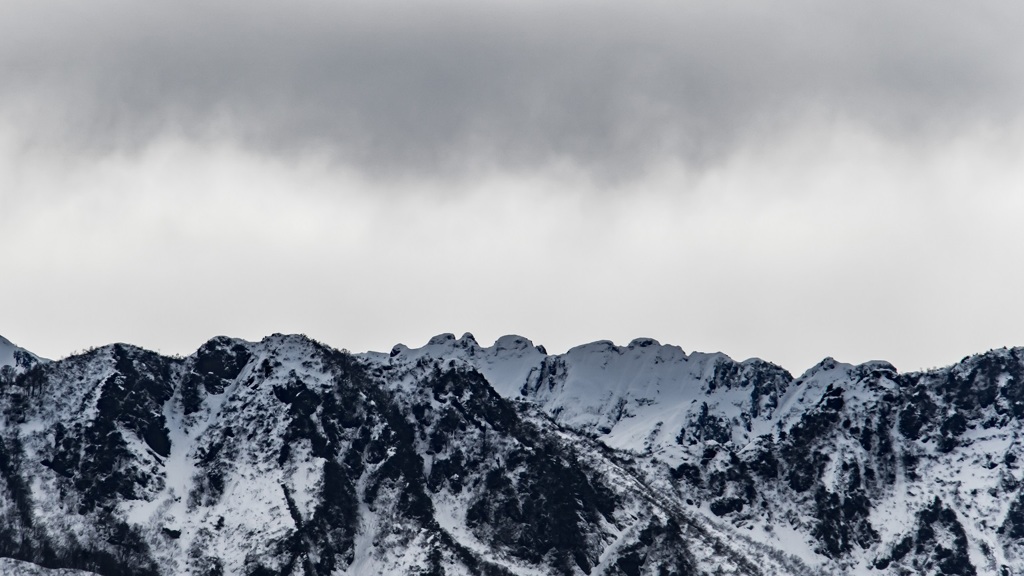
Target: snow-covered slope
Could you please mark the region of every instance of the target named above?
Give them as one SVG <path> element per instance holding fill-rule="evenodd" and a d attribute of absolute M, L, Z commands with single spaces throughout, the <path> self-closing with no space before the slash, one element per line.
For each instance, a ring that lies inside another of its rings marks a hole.
<path fill-rule="evenodd" d="M 644 338 L 623 347 L 600 341 L 553 356 L 523 337 L 507 336 L 484 348 L 469 336 L 438 335 L 420 349 L 397 345 L 391 352 L 350 355 L 300 336 L 275 335 L 258 342 L 216 337 L 187 358 L 170 358 L 120 343 L 54 362 L 43 362 L 21 350 L 0 381 L 0 555 L 50 569 L 82 569 L 98 574 L 332 574 L 616 574 L 993 574 L 1024 574 L 1024 485 L 1019 438 L 1024 410 L 1024 350 L 996 350 L 929 373 L 900 374 L 884 361 L 854 366 L 826 359 L 798 378 L 762 360 L 735 361 L 722 354 L 691 353 Z"/>
<path fill-rule="evenodd" d="M 369 362 L 390 367 L 414 365 L 431 361 L 468 366 L 484 374 L 496 391 L 507 398 L 527 400 L 538 406 L 560 423 L 601 439 L 609 447 L 656 455 L 671 462 L 682 458 L 678 438 L 694 421 L 722 420 L 722 430 L 712 431 L 706 425 L 704 432 L 719 434 L 718 440 L 743 443 L 770 430 L 780 403 L 793 379 L 784 369 L 758 359 L 736 362 L 723 354 L 686 353 L 677 346 L 662 345 L 652 339 L 636 339 L 623 348 L 604 340 L 577 347 L 562 355 L 550 355 L 521 336 L 503 336 L 492 347 L 481 348 L 470 333 L 457 340 L 451 333 L 432 338 L 427 345 L 416 350 L 397 345 L 388 356 L 374 353 L 363 355 Z"/>
<path fill-rule="evenodd" d="M 26 371 L 39 362 L 46 361 L 31 353 L 17 346 L 2 336 L 0 336 L 0 378 L 13 379 L 16 375 Z"/>
<path fill-rule="evenodd" d="M 743 535 L 755 544 L 795 558 L 813 571 L 858 574 L 897 573 L 1003 574 L 1024 573 L 1024 496 L 1018 451 L 1024 395 L 1024 350 L 998 350 L 965 359 L 956 366 L 927 373 L 900 374 L 886 361 L 853 366 L 827 358 L 797 379 L 778 366 L 756 359 L 737 362 L 722 354 L 690 353 L 643 338 L 622 347 L 605 341 L 585 345 L 551 356 L 522 337 L 504 337 L 492 347 L 480 348 L 471 336 L 441 335 L 419 349 L 396 347 L 389 356 L 368 354 L 366 360 L 395 371 L 437 362 L 471 367 L 488 376 L 502 394 L 536 406 L 556 422 L 632 457 L 661 496 L 674 498 L 715 526 Z"/>
<path fill-rule="evenodd" d="M 95 573 L 76 570 L 60 569 L 48 569 L 32 563 L 17 560 L 9 558 L 0 558 L 0 574 L 7 576 L 96 576 Z"/>

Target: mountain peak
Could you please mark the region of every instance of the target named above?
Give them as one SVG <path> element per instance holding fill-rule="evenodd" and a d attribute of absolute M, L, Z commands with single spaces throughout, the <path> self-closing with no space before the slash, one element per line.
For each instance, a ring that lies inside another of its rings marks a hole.
<path fill-rule="evenodd" d="M 660 346 L 660 342 L 655 339 L 651 338 L 644 338 L 635 338 L 628 344 L 627 348 L 644 348 L 652 346 Z"/>
<path fill-rule="evenodd" d="M 446 347 L 452 345 L 456 342 L 456 338 L 454 334 L 450 333 L 442 333 L 433 337 L 428 341 L 427 346 L 432 347 Z"/>
<path fill-rule="evenodd" d="M 486 348 L 468 335 L 438 334 L 417 350 L 398 344 L 391 353 L 343 354 L 302 335 L 276 334 L 255 342 L 216 336 L 186 358 L 171 358 L 119 343 L 33 369 L 24 364 L 35 357 L 2 338 L 0 345 L 16 362 L 0 369 L 0 484 L 0 545 L 21 560 L 135 576 L 235 574 L 528 574 L 562 576 L 583 573 L 624 576 L 656 573 L 800 576 L 806 574 L 1024 574 L 1024 451 L 1017 442 L 1024 416 L 1024 360 L 1016 349 L 976 355 L 951 368 L 904 375 L 882 360 L 853 365 L 827 358 L 798 379 L 771 362 L 695 352 L 641 337 L 622 347 L 604 340 L 550 355 L 524 336 L 504 335 Z"/>
<path fill-rule="evenodd" d="M 13 366 L 15 361 L 14 356 L 14 352 L 19 349 L 11 342 L 2 336 L 0 336 L 0 368 L 7 366 Z"/>
<path fill-rule="evenodd" d="M 16 345 L 7 338 L 0 336 L 0 369 L 8 366 L 20 371 L 26 370 L 37 363 L 46 360 Z"/>
<path fill-rule="evenodd" d="M 529 339 L 522 336 L 511 334 L 499 337 L 495 342 L 493 347 L 498 350 L 526 350 L 534 347 L 533 342 Z"/>

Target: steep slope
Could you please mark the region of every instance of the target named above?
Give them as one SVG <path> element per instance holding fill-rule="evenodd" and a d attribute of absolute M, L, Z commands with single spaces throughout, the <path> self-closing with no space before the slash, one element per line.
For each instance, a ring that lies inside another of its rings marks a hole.
<path fill-rule="evenodd" d="M 753 573 L 759 555 L 730 550 L 722 535 L 648 488 L 635 469 L 587 437 L 560 429 L 542 414 L 502 398 L 477 369 L 423 359 L 406 367 L 373 364 L 303 338 L 275 335 L 257 344 L 217 337 L 188 358 L 169 358 L 127 345 L 112 345 L 25 371 L 0 391 L 4 420 L 0 458 L 4 497 L 0 513 L 0 554 L 52 568 L 76 568 L 104 574 L 581 574 L 700 573 L 713 565 L 733 574 Z"/>
<path fill-rule="evenodd" d="M 815 571 L 857 574 L 1024 574 L 1021 539 L 1024 535 L 1024 499 L 1019 442 L 1024 390 L 1024 350 L 998 350 L 964 359 L 957 365 L 933 372 L 901 374 L 885 361 L 855 366 L 826 359 L 797 379 L 779 367 L 756 359 L 737 363 L 723 354 L 689 354 L 649 339 L 636 339 L 624 348 L 603 341 L 575 348 L 563 355 L 548 355 L 521 337 L 506 337 L 490 348 L 480 348 L 470 336 L 441 335 L 417 351 L 397 346 L 388 357 L 368 354 L 368 361 L 402 366 L 432 358 L 469 365 L 494 376 L 497 389 L 538 407 L 559 423 L 634 457 L 648 484 L 723 531 L 737 530 L 751 541 L 738 547 L 765 547 L 799 559 Z"/>
<path fill-rule="evenodd" d="M 640 338 L 623 347 L 600 341 L 553 356 L 523 337 L 507 336 L 484 348 L 470 336 L 440 335 L 418 350 L 399 345 L 390 352 L 349 355 L 300 336 L 272 335 L 259 343 L 216 337 L 187 358 L 171 358 L 119 343 L 51 363 L 14 350 L 0 387 L 0 556 L 11 570 L 76 569 L 101 574 L 294 575 L 387 574 L 602 574 L 632 576 L 663 574 L 1024 574 L 1024 481 L 1018 437 L 1024 409 L 1024 350 L 996 350 L 935 372 L 902 374 L 884 361 L 854 366 L 827 359 L 798 378 L 763 360 L 734 361 L 723 354 L 699 354 Z"/>
<path fill-rule="evenodd" d="M 724 354 L 685 353 L 677 346 L 664 346 L 652 339 L 637 339 L 622 348 L 604 340 L 574 348 L 563 355 L 547 355 L 544 349 L 519 336 L 504 336 L 491 347 L 481 348 L 469 333 L 458 339 L 449 333 L 434 338 L 419 350 L 396 345 L 390 355 L 364 354 L 369 362 L 392 366 L 413 364 L 423 359 L 464 364 L 481 372 L 501 395 L 531 401 L 561 424 L 599 438 L 610 447 L 652 454 L 671 461 L 684 459 L 685 450 L 680 449 L 680 435 L 695 429 L 703 437 L 743 444 L 770 431 L 780 408 L 792 409 L 782 404 L 794 378 L 780 367 L 757 359 L 737 363 Z"/>
<path fill-rule="evenodd" d="M 8 558 L 0 558 L 0 574 L 15 576 L 95 576 L 94 573 L 76 570 L 58 569 L 49 569 L 30 563 Z"/>
<path fill-rule="evenodd" d="M 0 335 L 0 383 L 12 381 L 17 375 L 30 369 L 37 364 L 45 360 L 18 346 Z"/>

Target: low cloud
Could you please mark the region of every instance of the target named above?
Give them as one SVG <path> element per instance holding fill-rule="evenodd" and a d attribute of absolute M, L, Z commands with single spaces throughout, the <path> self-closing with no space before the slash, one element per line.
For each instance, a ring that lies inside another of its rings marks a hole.
<path fill-rule="evenodd" d="M 714 165 L 746 146 L 769 146 L 779 134 L 808 125 L 853 120 L 896 140 L 926 143 L 986 124 L 997 125 L 1019 119 L 1024 95 L 1023 7 L 1010 3 L 982 2 L 967 10 L 953 2 L 867 2 L 838 6 L 806 1 L 781 5 L 759 2 L 654 2 L 641 6 L 576 2 L 475 3 L 452 1 L 413 4 L 185 2 L 150 5 L 109 0 L 91 3 L 14 3 L 0 25 L 0 113 L 12 119 L 26 147 L 59 147 L 77 152 L 135 151 L 169 135 L 200 141 L 230 140 L 263 153 L 295 157 L 317 152 L 373 176 L 443 177 L 496 169 L 526 172 L 565 162 L 605 179 L 633 178 L 668 158 L 694 166 Z"/>
<path fill-rule="evenodd" d="M 992 346 L 1024 343 L 1019 297 L 1024 177 L 1024 6 L 978 1 L 968 9 L 954 2 L 650 2 L 639 8 L 599 2 L 431 3 L 211 2 L 6 2 L 0 28 L 0 301 L 3 335 L 48 357 L 115 340 L 186 354 L 217 333 L 257 339 L 271 332 L 304 332 L 341 348 L 386 350 L 398 341 L 417 346 L 435 333 L 473 331 L 482 342 L 516 331 L 556 351 L 587 341 L 648 336 L 693 349 L 763 357 L 798 372 L 828 354 L 850 362 L 882 357 L 905 369 L 944 364 Z"/>
<path fill-rule="evenodd" d="M 289 162 L 240 148 L 178 140 L 151 146 L 143 153 L 75 165 L 39 155 L 17 167 L 0 162 L 0 189 L 21 191 L 15 211 L 0 210 L 2 335 L 42 354 L 55 357 L 93 345 L 122 340 L 168 352 L 189 353 L 214 333 L 256 339 L 273 332 L 303 332 L 341 348 L 387 350 L 398 341 L 418 347 L 435 333 L 472 331 L 484 343 L 506 333 L 520 333 L 556 351 L 604 337 L 622 343 L 644 335 L 699 351 L 721 350 L 739 358 L 761 356 L 798 373 L 827 355 L 856 362 L 883 357 L 905 370 L 954 362 L 965 354 L 1024 342 L 1018 289 L 1024 282 L 1019 262 L 1024 233 L 1016 219 L 1024 211 L 1023 131 L 1014 139 L 981 135 L 913 151 L 847 125 L 828 137 L 816 132 L 781 140 L 770 150 L 743 151 L 710 171 L 667 164 L 609 189 L 580 171 L 540 171 L 526 175 L 493 174 L 462 183 L 385 181 L 323 161 Z"/>

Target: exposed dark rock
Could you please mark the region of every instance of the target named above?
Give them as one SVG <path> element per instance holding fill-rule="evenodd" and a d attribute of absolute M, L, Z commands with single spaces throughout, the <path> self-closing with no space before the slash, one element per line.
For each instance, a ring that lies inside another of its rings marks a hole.
<path fill-rule="evenodd" d="M 854 367 L 826 359 L 798 381 L 773 364 L 709 355 L 687 406 L 661 407 L 649 423 L 635 417 L 657 401 L 654 392 L 609 398 L 590 428 L 565 423 L 559 416 L 578 410 L 561 396 L 557 406 L 532 404 L 561 393 L 573 368 L 562 356 L 539 359 L 511 399 L 500 397 L 486 377 L 496 360 L 470 337 L 436 339 L 441 358 L 397 347 L 393 353 L 355 357 L 303 337 L 275 335 L 257 344 L 216 337 L 189 358 L 168 358 L 126 345 L 114 345 L 48 364 L 23 354 L 0 377 L 0 554 L 45 566 L 91 570 L 99 574 L 258 574 L 322 576 L 384 566 L 410 574 L 508 574 L 526 571 L 569 575 L 601 573 L 627 576 L 772 573 L 799 576 L 815 572 L 796 559 L 755 539 L 780 524 L 811 542 L 823 569 L 839 573 L 867 560 L 881 574 L 1012 574 L 1024 556 L 1024 503 L 1016 438 L 1024 400 L 1024 358 L 1019 350 L 999 350 L 966 359 L 953 368 L 903 376 L 881 361 Z M 896 488 L 929 494 L 929 500 L 908 500 L 914 526 L 885 542 L 872 522 L 898 496 Z M 587 352 L 619 359 L 658 351 L 659 343 L 643 338 L 624 348 L 603 343 Z M 979 490 L 935 479 L 937 461 L 977 472 Z M 1006 517 L 991 519 L 996 538 L 971 541 L 981 513 L 999 509 Z M 654 431 L 621 450 L 623 423 Z M 223 547 L 244 540 L 248 549 L 225 551 Z M 188 478 L 172 468 L 187 464 Z M 534 351 L 524 343 L 513 352 Z"/>

